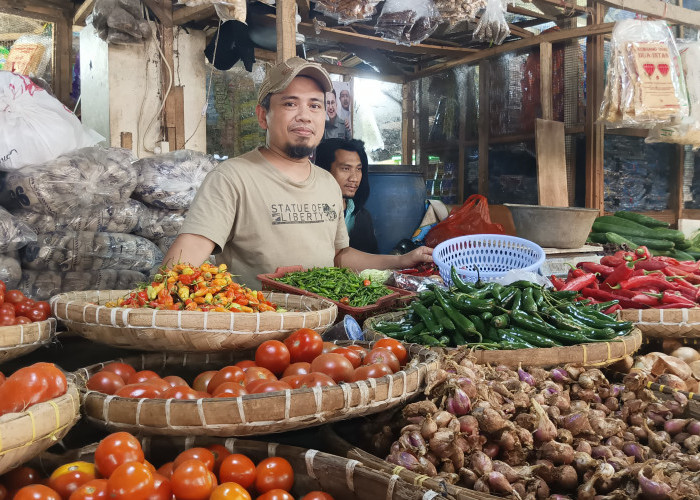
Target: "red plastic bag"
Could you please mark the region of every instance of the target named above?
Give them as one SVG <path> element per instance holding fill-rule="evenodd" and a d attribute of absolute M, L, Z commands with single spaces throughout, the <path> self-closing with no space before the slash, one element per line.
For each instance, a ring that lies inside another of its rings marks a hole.
<path fill-rule="evenodd" d="M 434 247 L 445 240 L 460 236 L 475 234 L 505 234 L 504 227 L 500 224 L 492 223 L 490 218 L 487 199 L 483 195 L 474 194 L 469 197 L 461 207 L 455 207 L 450 213 L 448 217 L 434 226 L 428 233 L 425 238 L 425 243 L 427 246 Z"/>

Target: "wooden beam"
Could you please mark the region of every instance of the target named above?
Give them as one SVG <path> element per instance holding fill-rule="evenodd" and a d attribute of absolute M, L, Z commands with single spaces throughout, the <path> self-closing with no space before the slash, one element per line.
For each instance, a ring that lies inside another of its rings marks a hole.
<path fill-rule="evenodd" d="M 402 127 L 401 131 L 402 135 L 402 164 L 411 166 L 413 153 L 414 126 L 415 108 L 414 110 L 415 98 L 414 82 L 403 84 L 402 89 Z"/>
<path fill-rule="evenodd" d="M 428 179 L 429 150 L 427 147 L 429 136 L 428 96 L 428 82 L 425 80 L 421 80 L 416 84 L 418 85 L 417 100 L 418 113 L 417 118 L 418 133 L 415 140 L 417 161 L 421 168 L 424 178 Z"/>
<path fill-rule="evenodd" d="M 0 41 L 10 41 L 14 42 L 15 41 L 22 36 L 29 34 L 27 33 L 0 33 Z"/>
<path fill-rule="evenodd" d="M 172 3 L 168 0 L 143 0 L 147 7 L 151 9 L 156 17 L 157 16 L 162 25 L 167 28 L 172 28 L 173 24 L 173 16 Z"/>
<path fill-rule="evenodd" d="M 543 120 L 554 120 L 553 109 L 552 74 L 552 46 L 551 42 L 544 42 L 539 45 L 540 69 L 540 96 L 542 116 Z"/>
<path fill-rule="evenodd" d="M 296 0 L 297 8 L 302 21 L 308 21 L 310 17 L 310 0 Z"/>
<path fill-rule="evenodd" d="M 296 8 L 296 4 L 295 0 L 277 0 L 276 5 L 276 15 L 277 53 L 277 62 L 282 62 L 296 55 L 296 26 L 295 22 Z"/>
<path fill-rule="evenodd" d="M 61 19 L 62 16 L 60 11 L 49 8 L 37 9 L 38 11 L 3 5 L 0 5 L 0 13 L 4 13 L 28 18 L 46 22 L 56 22 Z"/>
<path fill-rule="evenodd" d="M 677 23 L 683 25 L 700 28 L 700 11 L 677 6 L 673 4 L 657 0 L 597 0 L 602 4 L 613 7 Z"/>
<path fill-rule="evenodd" d="M 53 89 L 56 96 L 63 104 L 69 106 L 72 110 L 70 94 L 72 86 L 72 65 L 73 61 L 72 52 L 72 14 L 67 11 L 63 18 L 54 22 L 53 38 L 54 42 L 53 67 Z"/>
<path fill-rule="evenodd" d="M 531 38 L 535 36 L 535 34 L 529 31 L 514 24 L 510 23 L 508 23 L 508 25 L 512 35 L 518 36 L 521 38 Z"/>
<path fill-rule="evenodd" d="M 490 119 L 490 64 L 486 59 L 479 62 L 479 109 L 478 132 L 478 193 L 488 198 L 489 186 L 489 173 L 488 169 L 489 153 Z"/>
<path fill-rule="evenodd" d="M 537 12 L 517 6 L 508 4 L 507 11 L 510 13 L 526 16 L 549 21 L 555 21 L 558 17 L 543 13 Z"/>
<path fill-rule="evenodd" d="M 673 160 L 675 160 L 675 165 L 672 166 L 669 181 L 670 192 L 669 199 L 669 208 L 673 211 L 676 224 L 681 217 L 684 207 L 684 193 L 683 186 L 684 182 L 685 158 L 685 147 L 682 145 L 675 145 L 675 153 Z"/>
<path fill-rule="evenodd" d="M 173 11 L 173 25 L 181 25 L 191 21 L 197 21 L 216 17 L 216 12 L 214 6 L 210 4 L 197 5 L 199 6 L 189 7 L 185 6 Z"/>
<path fill-rule="evenodd" d="M 77 9 L 73 17 L 73 25 L 81 26 L 85 26 L 86 22 L 86 19 L 93 10 L 95 2 L 95 0 L 85 0 Z"/>
<path fill-rule="evenodd" d="M 604 63 L 604 39 L 600 32 L 587 39 L 586 68 L 587 96 L 585 119 L 585 133 L 586 137 L 585 156 L 585 177 L 586 181 L 585 200 L 585 207 L 597 209 L 603 214 L 604 209 L 604 126 L 597 121 L 598 113 L 603 96 L 604 77 L 603 73 Z M 588 0 L 589 5 L 594 11 L 592 17 L 588 22 L 596 22 L 604 17 L 604 6 L 592 0 Z"/>
<path fill-rule="evenodd" d="M 498 46 L 487 49 L 479 50 L 474 54 L 458 58 L 441 64 L 437 64 L 416 72 L 406 77 L 410 80 L 417 79 L 443 72 L 448 69 L 458 66 L 475 62 L 508 52 L 512 52 L 521 49 L 537 45 L 543 42 L 548 42 L 553 43 L 580 37 L 589 36 L 600 35 L 612 32 L 615 23 L 592 24 L 584 27 L 550 32 L 535 37 L 508 42 Z"/>

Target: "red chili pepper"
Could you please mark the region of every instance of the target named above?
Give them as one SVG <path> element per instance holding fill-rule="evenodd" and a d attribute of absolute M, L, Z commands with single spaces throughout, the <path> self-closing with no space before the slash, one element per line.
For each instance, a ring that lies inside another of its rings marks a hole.
<path fill-rule="evenodd" d="M 365 279 L 364 281 L 363 279 L 363 286 L 367 287 L 371 285 L 371 281 L 369 279 Z"/>
<path fill-rule="evenodd" d="M 619 283 L 628 279 L 633 275 L 634 271 L 634 264 L 631 262 L 625 262 L 615 267 L 612 273 L 603 281 L 603 285 L 607 285 L 611 287 Z"/>
<path fill-rule="evenodd" d="M 641 304 L 646 305 L 650 307 L 655 307 L 661 303 L 661 302 L 657 296 L 661 294 L 651 294 L 641 293 L 630 299 Z"/>
<path fill-rule="evenodd" d="M 578 278 L 587 274 L 584 270 L 577 268 L 572 266 L 569 270 L 567 276 L 567 282 L 574 279 Z"/>
<path fill-rule="evenodd" d="M 147 303 L 149 300 L 146 290 L 142 290 L 137 293 L 139 303 L 142 305 Z"/>
<path fill-rule="evenodd" d="M 673 267 L 678 268 L 690 273 L 700 273 L 700 263 L 692 261 L 682 261 Z"/>
<path fill-rule="evenodd" d="M 622 307 L 620 304 L 616 304 L 602 311 L 604 314 L 608 314 L 609 315 L 617 311 L 622 309 Z"/>
<path fill-rule="evenodd" d="M 674 265 L 678 265 L 679 261 L 673 258 L 664 256 L 657 256 L 653 259 L 663 262 L 665 262 L 668 264 Z"/>
<path fill-rule="evenodd" d="M 581 292 L 584 297 L 592 298 L 604 302 L 612 300 L 618 300 L 621 307 L 626 309 L 631 308 L 636 309 L 643 308 L 641 304 L 630 300 L 630 298 L 620 294 L 604 290 L 596 290 L 589 288 L 584 288 Z"/>
<path fill-rule="evenodd" d="M 684 296 L 679 292 L 674 292 L 670 290 L 665 290 L 663 294 L 661 301 L 665 304 L 683 304 L 689 307 L 693 307 L 698 304 L 694 301 L 689 299 Z"/>
<path fill-rule="evenodd" d="M 549 279 L 557 290 L 559 291 L 563 289 L 566 285 L 565 281 L 552 274 Z"/>
<path fill-rule="evenodd" d="M 651 254 L 646 246 L 640 246 L 635 249 L 634 254 L 635 252 L 635 260 L 644 259 L 644 260 L 648 260 L 652 258 Z"/>
<path fill-rule="evenodd" d="M 677 286 L 656 274 L 651 274 L 644 276 L 635 276 L 619 283 L 619 286 L 623 289 L 633 290 L 638 288 L 651 286 L 660 289 L 658 290 L 677 289 Z"/>
<path fill-rule="evenodd" d="M 615 269 L 612 267 L 592 262 L 580 262 L 576 265 L 588 273 L 598 273 L 604 278 L 610 275 Z"/>
<path fill-rule="evenodd" d="M 595 274 L 588 273 L 583 275 L 567 281 L 565 285 L 562 289 L 562 291 L 579 291 L 596 281 L 596 277 Z"/>
<path fill-rule="evenodd" d="M 635 269 L 641 269 L 649 271 L 653 271 L 662 269 L 669 265 L 668 263 L 654 259 L 649 260 L 647 259 L 634 261 Z"/>
<path fill-rule="evenodd" d="M 670 304 L 662 304 L 654 308 L 659 309 L 670 309 L 689 308 L 694 307 L 698 304 L 687 305 L 689 304 L 668 303 Z"/>

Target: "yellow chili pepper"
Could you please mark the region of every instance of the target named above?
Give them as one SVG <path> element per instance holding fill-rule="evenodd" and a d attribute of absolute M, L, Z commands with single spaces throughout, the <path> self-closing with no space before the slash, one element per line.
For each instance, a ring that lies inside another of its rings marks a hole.
<path fill-rule="evenodd" d="M 189 299 L 190 293 L 188 288 L 183 286 L 178 289 L 178 296 L 183 300 Z"/>

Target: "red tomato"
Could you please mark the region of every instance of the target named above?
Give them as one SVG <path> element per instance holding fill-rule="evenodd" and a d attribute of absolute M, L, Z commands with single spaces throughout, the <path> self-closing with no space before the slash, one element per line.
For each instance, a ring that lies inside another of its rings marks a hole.
<path fill-rule="evenodd" d="M 20 302 L 14 303 L 15 313 L 16 316 L 23 316 L 28 317 L 30 312 L 33 307 L 35 303 L 32 299 L 26 298 Z"/>
<path fill-rule="evenodd" d="M 20 303 L 26 299 L 23 293 L 19 290 L 9 290 L 5 292 L 5 302 L 7 303 L 16 304 Z"/>
<path fill-rule="evenodd" d="M 291 334 L 284 342 L 290 353 L 290 357 L 291 363 L 304 362 L 310 362 L 322 352 L 324 345 L 321 335 L 312 329 L 302 328 Z"/>
<path fill-rule="evenodd" d="M 156 472 L 161 475 L 169 479 L 172 475 L 173 469 L 173 463 L 175 463 L 171 461 L 164 464 L 159 467 Z"/>
<path fill-rule="evenodd" d="M 143 383 L 150 379 L 160 379 L 159 375 L 153 371 L 149 370 L 144 370 L 133 373 L 128 379 L 127 384 Z"/>
<path fill-rule="evenodd" d="M 145 464 L 141 462 L 127 462 L 118 466 L 109 477 L 107 485 L 108 495 L 111 500 L 147 500 L 153 489 L 154 485 L 154 478 L 153 474 Z"/>
<path fill-rule="evenodd" d="M 44 485 L 34 484 L 35 485 L 25 486 L 16 493 L 13 498 L 15 500 L 62 500 L 60 495 L 52 489 Z"/>
<path fill-rule="evenodd" d="M 40 310 L 44 312 L 47 318 L 51 316 L 52 311 L 49 302 L 45 301 L 37 301 L 34 306 L 34 308 Z"/>
<path fill-rule="evenodd" d="M 73 470 L 50 478 L 47 485 L 58 493 L 65 500 L 67 500 L 74 491 L 87 482 L 95 479 L 95 475 L 89 472 L 78 470 Z"/>
<path fill-rule="evenodd" d="M 211 394 L 212 394 L 219 385 L 225 382 L 231 382 L 242 383 L 245 379 L 245 374 L 241 368 L 236 366 L 226 366 L 215 373 L 209 382 L 205 390 Z"/>
<path fill-rule="evenodd" d="M 209 500 L 252 500 L 249 492 L 240 485 L 234 482 L 226 482 L 215 488 L 210 497 Z"/>
<path fill-rule="evenodd" d="M 244 385 L 247 386 L 251 382 L 255 380 L 265 379 L 266 380 L 277 380 L 277 378 L 271 371 L 266 368 L 256 366 L 248 369 L 245 373 L 245 378 Z"/>
<path fill-rule="evenodd" d="M 344 346 L 349 349 L 357 351 L 360 355 L 363 360 L 368 353 L 368 352 L 365 348 L 360 345 L 355 344 L 351 344 L 351 345 Z"/>
<path fill-rule="evenodd" d="M 307 375 L 305 374 L 298 374 L 296 375 L 289 375 L 284 377 L 279 381 L 286 383 L 293 389 L 297 389 L 300 387 L 302 379 Z"/>
<path fill-rule="evenodd" d="M 42 310 L 35 307 L 33 307 L 28 311 L 27 316 L 32 322 L 37 322 L 46 320 L 49 316 Z"/>
<path fill-rule="evenodd" d="M 292 375 L 299 375 L 299 374 L 303 375 L 307 374 L 311 372 L 310 363 L 308 362 L 296 362 L 289 365 L 285 370 L 281 376 L 286 377 Z"/>
<path fill-rule="evenodd" d="M 130 384 L 124 386 L 115 393 L 116 396 L 130 398 L 158 398 L 161 393 L 155 385 L 147 384 Z"/>
<path fill-rule="evenodd" d="M 106 371 L 101 371 L 91 376 L 86 385 L 88 389 L 108 394 L 114 394 L 125 385 L 123 380 L 117 373 Z"/>
<path fill-rule="evenodd" d="M 301 498 L 301 500 L 334 500 L 334 498 L 329 494 L 322 491 L 313 491 L 308 493 Z"/>
<path fill-rule="evenodd" d="M 271 457 L 261 461 L 256 468 L 255 489 L 262 494 L 274 489 L 290 490 L 294 482 L 294 472 L 289 462 L 283 458 L 279 457 Z"/>
<path fill-rule="evenodd" d="M 294 498 L 291 494 L 286 491 L 282 489 L 273 489 L 257 497 L 256 500 L 294 500 Z"/>
<path fill-rule="evenodd" d="M 172 491 L 178 500 L 207 500 L 215 486 L 211 473 L 205 464 L 198 460 L 192 459 L 183 462 L 180 466 L 175 469 L 171 478 L 171 483 Z"/>
<path fill-rule="evenodd" d="M 257 347 L 255 354 L 255 361 L 256 365 L 266 368 L 278 376 L 281 375 L 290 364 L 290 352 L 285 344 L 276 340 L 270 340 L 264 342 Z"/>
<path fill-rule="evenodd" d="M 69 500 L 101 500 L 107 498 L 107 479 L 93 479 L 93 480 L 86 482 L 73 492 L 69 498 Z"/>
<path fill-rule="evenodd" d="M 160 378 L 152 378 L 145 380 L 141 384 L 154 386 L 161 394 L 166 391 L 173 387 L 166 381 L 159 377 Z"/>
<path fill-rule="evenodd" d="M 0 292 L 4 293 L 6 290 L 6 285 L 4 281 L 0 280 Z"/>
<path fill-rule="evenodd" d="M 0 308 L 0 326 L 9 326 L 14 324 L 15 317 L 14 310 L 10 304 L 11 311 L 6 308 Z"/>
<path fill-rule="evenodd" d="M 5 382 L 6 378 L 4 374 L 1 371 L 0 374 L 0 385 L 1 385 Z"/>
<path fill-rule="evenodd" d="M 362 364 L 363 357 L 356 351 L 352 349 L 345 347 L 339 347 L 330 352 L 340 354 L 347 358 L 351 363 L 354 369 Z"/>
<path fill-rule="evenodd" d="M 236 362 L 234 366 L 237 366 L 241 368 L 245 372 L 249 368 L 257 366 L 254 361 L 250 360 L 244 360 L 242 361 Z"/>
<path fill-rule="evenodd" d="M 220 466 L 224 459 L 232 453 L 224 446 L 219 444 L 213 444 L 205 447 L 214 454 L 215 460 L 213 471 L 215 474 L 219 474 Z"/>
<path fill-rule="evenodd" d="M 347 358 L 340 354 L 328 353 L 318 356 L 311 364 L 312 372 L 318 372 L 323 373 L 331 377 L 336 383 L 342 381 L 349 382 L 352 378 L 354 369 L 351 363 Z"/>
<path fill-rule="evenodd" d="M 125 363 L 119 362 L 112 362 L 107 364 L 103 367 L 101 371 L 110 371 L 115 373 L 120 376 L 124 380 L 125 384 L 128 383 L 129 377 L 137 371 L 133 367 Z"/>
<path fill-rule="evenodd" d="M 164 380 L 169 383 L 171 387 L 189 387 L 189 384 L 181 377 L 172 375 L 170 376 L 163 377 L 163 381 Z"/>
<path fill-rule="evenodd" d="M 104 477 L 109 477 L 119 465 L 129 462 L 144 462 L 144 454 L 139 441 L 132 435 L 126 432 L 116 432 L 103 439 L 98 445 L 94 454 L 94 460 L 98 471 Z"/>
<path fill-rule="evenodd" d="M 177 387 L 170 387 L 159 395 L 158 398 L 163 399 L 193 400 L 200 399 L 200 392 L 185 386 L 179 386 Z M 202 397 L 210 397 L 209 393 L 203 393 L 206 395 Z"/>
<path fill-rule="evenodd" d="M 299 384 L 299 388 L 308 388 L 319 387 L 332 386 L 337 385 L 334 380 L 330 376 L 323 373 L 311 373 L 304 376 L 301 380 Z"/>
<path fill-rule="evenodd" d="M 249 390 L 249 394 L 256 394 L 270 392 L 283 391 L 289 389 L 291 390 L 292 388 L 288 383 L 281 381 L 274 380 L 276 381 L 265 381 L 261 383 L 255 383 L 255 386 Z"/>
<path fill-rule="evenodd" d="M 32 467 L 22 466 L 17 468 L 13 469 L 1 476 L 2 484 L 9 490 L 17 490 L 25 486 L 40 482 L 41 477 L 38 471 Z"/>
<path fill-rule="evenodd" d="M 234 382 L 225 382 L 218 385 L 211 395 L 214 397 L 235 397 L 242 396 L 248 394 L 246 390 L 240 383 Z"/>
<path fill-rule="evenodd" d="M 33 323 L 32 322 L 28 317 L 24 316 L 15 316 L 14 325 L 27 324 Z"/>
<path fill-rule="evenodd" d="M 392 375 L 393 373 L 390 367 L 387 365 L 379 363 L 375 363 L 370 365 L 364 365 L 360 367 L 355 370 L 353 375 L 352 382 L 355 382 L 361 380 L 365 380 L 371 378 L 378 378 L 382 377 L 386 375 Z"/>
<path fill-rule="evenodd" d="M 375 348 L 367 355 L 363 361 L 364 366 L 378 363 L 382 363 L 388 365 L 394 373 L 400 370 L 400 364 L 398 359 L 391 350 L 384 348 Z"/>
<path fill-rule="evenodd" d="M 208 449 L 201 447 L 194 447 L 180 453 L 173 462 L 173 470 L 177 469 L 183 462 L 194 459 L 204 463 L 210 471 L 214 469 L 215 458 L 213 453 Z"/>
<path fill-rule="evenodd" d="M 399 361 L 400 365 L 403 366 L 406 362 L 408 358 L 408 352 L 405 346 L 399 340 L 388 338 L 382 338 L 373 345 L 373 349 L 382 348 L 386 348 L 393 352 Z"/>
<path fill-rule="evenodd" d="M 170 500 L 173 498 L 171 486 L 169 478 L 157 473 L 153 474 L 154 479 L 154 483 L 151 492 L 147 498 L 147 500 Z"/>
<path fill-rule="evenodd" d="M 257 472 L 256 467 L 252 460 L 246 456 L 241 454 L 230 454 L 224 458 L 221 464 L 219 474 L 219 478 L 222 483 L 231 482 L 237 483 L 247 490 L 255 483 Z"/>
<path fill-rule="evenodd" d="M 333 350 L 338 347 L 335 343 L 331 342 L 323 342 L 323 346 L 322 351 L 323 354 L 331 352 Z"/>
<path fill-rule="evenodd" d="M 199 374 L 193 381 L 192 388 L 196 390 L 201 391 L 207 392 L 208 385 L 211 379 L 218 371 L 209 370 L 211 371 L 206 371 Z"/>
<path fill-rule="evenodd" d="M 15 312 L 14 305 L 11 303 L 5 303 L 0 305 L 0 311 L 5 311 L 12 314 L 14 317 L 14 310 Z"/>

